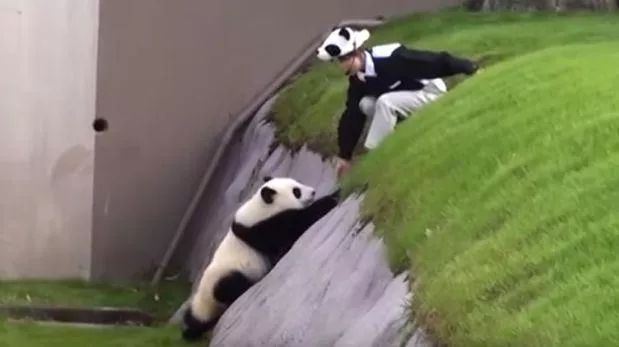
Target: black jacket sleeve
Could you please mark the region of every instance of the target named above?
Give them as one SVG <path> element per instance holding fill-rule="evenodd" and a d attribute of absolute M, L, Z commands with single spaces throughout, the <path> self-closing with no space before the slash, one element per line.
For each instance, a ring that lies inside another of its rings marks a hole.
<path fill-rule="evenodd" d="M 445 51 L 435 52 L 423 50 L 411 49 L 401 45 L 392 55 L 389 66 L 393 73 L 402 74 L 414 79 L 432 79 L 452 76 L 460 73 L 470 75 L 474 74 L 477 70 L 478 66 L 475 62 L 462 58 L 453 56 Z"/>
<path fill-rule="evenodd" d="M 341 116 L 337 130 L 338 134 L 339 157 L 346 160 L 350 160 L 352 156 L 355 147 L 362 133 L 366 121 L 366 117 L 361 111 L 358 104 L 363 96 L 363 87 L 362 83 L 352 76 L 349 79 L 349 83 L 346 102 L 346 107 Z"/>

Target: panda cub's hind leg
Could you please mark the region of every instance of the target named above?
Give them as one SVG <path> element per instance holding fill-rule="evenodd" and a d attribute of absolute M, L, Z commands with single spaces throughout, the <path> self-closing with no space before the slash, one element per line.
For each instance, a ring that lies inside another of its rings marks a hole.
<path fill-rule="evenodd" d="M 217 322 L 218 318 L 212 318 L 205 322 L 200 321 L 194 317 L 191 307 L 188 307 L 185 313 L 183 318 L 185 326 L 182 331 L 182 336 L 184 340 L 189 341 L 193 341 L 198 339 L 207 332 L 212 330 Z"/>
<path fill-rule="evenodd" d="M 213 289 L 213 298 L 220 303 L 228 306 L 239 297 L 248 289 L 253 285 L 253 282 L 239 271 L 232 271 L 220 278 L 215 285 Z M 212 330 L 218 322 L 220 318 L 221 312 L 214 314 L 205 322 L 197 320 L 194 316 L 190 305 L 186 311 L 184 317 L 185 328 L 183 330 L 182 336 L 187 341 L 191 341 L 196 340 L 207 332 Z"/>
<path fill-rule="evenodd" d="M 231 304 L 254 284 L 247 276 L 238 271 L 232 271 L 220 279 L 214 287 L 214 298 L 218 301 L 227 305 Z"/>

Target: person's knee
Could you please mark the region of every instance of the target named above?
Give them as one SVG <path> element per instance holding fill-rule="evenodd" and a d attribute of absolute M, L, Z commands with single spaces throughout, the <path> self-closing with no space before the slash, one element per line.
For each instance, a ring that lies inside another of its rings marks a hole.
<path fill-rule="evenodd" d="M 444 79 L 438 78 L 431 80 L 430 82 L 435 89 L 435 93 L 440 95 L 447 92 L 447 86 L 443 80 Z"/>
<path fill-rule="evenodd" d="M 366 96 L 359 101 L 359 105 L 358 105 L 362 113 L 363 113 L 367 116 L 372 116 L 376 100 L 372 97 Z"/>

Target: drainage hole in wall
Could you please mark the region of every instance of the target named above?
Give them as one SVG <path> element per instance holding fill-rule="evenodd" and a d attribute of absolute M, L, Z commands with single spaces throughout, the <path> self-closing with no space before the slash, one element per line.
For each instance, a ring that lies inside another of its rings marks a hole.
<path fill-rule="evenodd" d="M 96 118 L 94 121 L 92 126 L 96 133 L 97 132 L 103 132 L 107 130 L 109 125 L 107 120 L 103 118 Z"/>

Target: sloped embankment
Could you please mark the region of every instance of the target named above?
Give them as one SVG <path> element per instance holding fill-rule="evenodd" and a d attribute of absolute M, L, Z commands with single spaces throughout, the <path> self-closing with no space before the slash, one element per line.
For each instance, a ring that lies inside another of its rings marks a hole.
<path fill-rule="evenodd" d="M 368 185 L 362 210 L 376 222 L 393 258 L 403 266 L 412 261 L 415 276 L 416 314 L 441 342 L 456 345 L 550 346 L 617 345 L 617 310 L 613 310 L 617 244 L 616 221 L 611 207 L 618 199 L 614 170 L 617 159 L 617 99 L 612 96 L 619 74 L 612 67 L 617 60 L 617 22 L 612 15 L 574 14 L 516 14 L 476 15 L 450 13 L 404 21 L 375 33 L 375 41 L 400 40 L 422 47 L 451 47 L 452 52 L 485 59 L 485 72 L 466 81 L 404 125 L 375 150 L 360 159 L 344 183 L 348 188 Z M 360 336 L 370 328 L 353 329 L 381 294 L 369 294 L 356 306 L 351 296 L 371 291 L 343 268 L 349 248 L 370 258 L 378 254 L 363 242 L 342 237 L 332 254 L 326 250 L 340 232 L 354 233 L 354 218 L 347 219 L 345 210 L 356 208 L 356 202 L 350 199 L 313 229 L 263 283 L 250 292 L 223 318 L 212 345 L 229 346 L 245 337 L 250 341 L 271 345 L 337 345 L 339 336 Z M 277 115 L 279 140 L 294 146 L 309 143 L 328 154 L 334 147 L 333 123 L 341 106 L 345 85 L 329 65 L 322 65 L 300 79 L 280 97 Z M 322 180 L 330 187 L 333 172 L 305 149 L 293 159 L 282 148 L 265 157 L 273 129 L 253 123 L 243 142 L 226 157 L 237 161 L 214 181 L 225 183 L 206 206 L 221 204 L 205 221 L 207 233 L 225 225 L 212 221 L 246 196 L 248 178 L 256 163 L 267 160 L 260 175 L 274 168 L 312 183 Z M 380 318 L 384 328 L 397 321 L 393 313 Z M 426 36 L 419 34 L 438 26 L 443 29 Z M 267 288 L 280 297 L 263 295 Z M 402 33 L 415 33 L 415 37 L 402 38 Z M 207 242 L 197 248 L 212 250 Z M 341 223 L 331 231 L 326 226 Z M 237 178 L 236 170 L 247 178 Z"/>
<path fill-rule="evenodd" d="M 421 333 L 406 334 L 408 286 L 404 274 L 397 276 L 392 273 L 387 263 L 382 242 L 374 236 L 372 224 L 360 225 L 358 209 L 362 196 L 352 195 L 316 224 L 301 238 L 270 274 L 233 304 L 221 319 L 212 337 L 211 346 L 268 346 L 272 347 L 301 346 L 396 346 L 401 343 L 407 346 L 424 346 L 430 344 Z M 270 148 L 274 137 L 274 127 L 265 121 L 276 98 L 272 98 L 257 112 L 239 142 L 234 144 L 225 158 L 231 158 L 219 168 L 214 181 L 221 183 L 210 196 L 207 211 L 203 211 L 199 229 L 203 231 L 194 246 L 188 264 L 192 264 L 192 278 L 197 279 L 204 263 L 224 235 L 236 207 L 253 192 L 266 174 L 293 177 L 318 188 L 318 194 L 325 194 L 335 187 L 335 175 L 332 166 L 318 155 L 304 148 L 294 154 L 284 147 Z"/>

